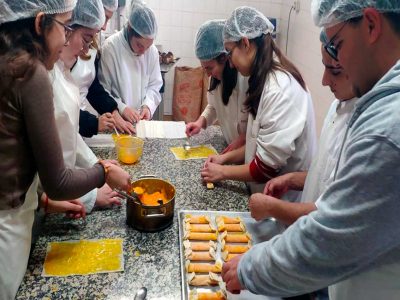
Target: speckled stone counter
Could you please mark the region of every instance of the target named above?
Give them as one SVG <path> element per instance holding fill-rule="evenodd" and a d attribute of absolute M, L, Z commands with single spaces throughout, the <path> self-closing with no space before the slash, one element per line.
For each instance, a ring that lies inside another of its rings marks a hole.
<path fill-rule="evenodd" d="M 171 146 L 183 145 L 184 141 L 180 140 L 153 139 L 145 141 L 142 159 L 134 166 L 123 166 L 132 176 L 135 181 L 140 175 L 152 174 L 169 181 L 176 187 L 176 196 L 174 221 L 172 226 L 160 232 L 154 233 L 141 233 L 126 225 L 125 203 L 120 207 L 94 211 L 84 220 L 69 220 L 60 215 L 47 216 L 43 232 L 32 250 L 27 272 L 17 295 L 17 299 L 133 299 L 138 288 L 145 286 L 148 290 L 148 299 L 181 299 L 181 284 L 179 251 L 177 211 L 181 209 L 208 210 L 247 211 L 247 204 L 248 196 L 246 186 L 242 183 L 227 181 L 217 184 L 214 190 L 208 190 L 201 184 L 200 171 L 204 160 L 177 161 L 169 150 Z M 59 277 L 41 277 L 48 242 L 55 241 L 87 239 L 98 239 L 101 238 L 124 238 L 124 258 L 125 272 L 81 276 Z M 210 143 L 220 152 L 226 145 L 220 130 L 218 126 L 212 126 L 198 136 L 191 138 L 192 145 Z M 110 148 L 96 148 L 94 153 L 102 158 L 116 158 L 115 150 Z"/>

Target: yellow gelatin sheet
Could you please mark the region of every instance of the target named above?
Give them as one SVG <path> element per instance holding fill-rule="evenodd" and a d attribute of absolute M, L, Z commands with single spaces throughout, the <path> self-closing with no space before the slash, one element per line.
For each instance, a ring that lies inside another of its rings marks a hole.
<path fill-rule="evenodd" d="M 58 276 L 85 275 L 99 273 L 118 272 L 124 270 L 123 257 L 123 239 L 100 239 L 98 240 L 86 240 L 74 241 L 50 242 L 47 248 L 47 252 L 42 275 L 45 276 Z"/>
<path fill-rule="evenodd" d="M 169 148 L 174 155 L 177 160 L 201 159 L 207 158 L 209 156 L 214 154 L 218 154 L 216 150 L 214 149 L 212 145 L 208 144 L 209 145 L 192 146 L 187 150 L 184 149 L 183 146 Z"/>

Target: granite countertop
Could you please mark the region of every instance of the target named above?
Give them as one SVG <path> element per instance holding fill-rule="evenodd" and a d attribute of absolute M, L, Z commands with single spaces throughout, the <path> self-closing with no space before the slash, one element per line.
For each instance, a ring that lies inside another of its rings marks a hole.
<path fill-rule="evenodd" d="M 145 141 L 142 158 L 137 164 L 124 167 L 132 176 L 135 181 L 140 175 L 152 174 L 171 182 L 176 188 L 176 199 L 173 225 L 163 231 L 154 233 L 142 233 L 126 225 L 125 203 L 120 207 L 109 209 L 96 210 L 87 216 L 86 220 L 70 220 L 61 215 L 50 215 L 46 217 L 43 231 L 32 250 L 26 274 L 15 299 L 133 299 L 138 288 L 145 286 L 148 290 L 148 299 L 181 299 L 181 283 L 177 216 L 180 209 L 201 210 L 247 211 L 248 196 L 246 187 L 243 183 L 228 181 L 217 184 L 214 190 L 208 190 L 201 184 L 200 171 L 204 160 L 177 161 L 169 150 L 171 146 L 183 145 L 183 140 L 152 139 Z M 41 277 L 48 242 L 57 241 L 87 239 L 99 239 L 102 238 L 122 238 L 124 242 L 124 272 L 64 277 Z M 220 153 L 226 145 L 219 127 L 211 126 L 197 136 L 191 138 L 191 145 L 211 143 Z M 98 148 L 93 150 L 100 158 L 116 158 L 115 150 L 111 148 Z"/>

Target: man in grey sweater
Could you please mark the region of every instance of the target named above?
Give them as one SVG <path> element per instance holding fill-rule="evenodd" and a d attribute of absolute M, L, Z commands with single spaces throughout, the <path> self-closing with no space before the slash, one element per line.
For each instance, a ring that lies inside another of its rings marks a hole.
<path fill-rule="evenodd" d="M 318 209 L 294 223 L 283 234 L 263 243 L 256 245 L 244 255 L 225 264 L 223 268 L 223 277 L 229 291 L 237 292 L 245 288 L 254 293 L 276 296 L 292 296 L 330 285 L 330 298 L 334 300 L 381 299 L 400 299 L 400 204 L 400 186 L 397 181 L 400 168 L 400 1 L 344 0 L 312 0 L 312 11 L 316 25 L 326 28 L 329 41 L 325 46 L 326 51 L 339 62 L 347 74 L 359 99 L 353 115 L 350 119 L 335 169 L 333 182 L 318 200 Z"/>

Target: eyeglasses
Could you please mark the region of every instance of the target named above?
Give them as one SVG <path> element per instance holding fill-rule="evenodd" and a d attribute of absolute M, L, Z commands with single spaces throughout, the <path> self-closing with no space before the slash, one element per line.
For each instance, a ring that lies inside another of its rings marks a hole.
<path fill-rule="evenodd" d="M 74 31 L 75 30 L 71 27 L 58 20 L 53 17 L 48 17 L 60 25 L 64 27 L 65 34 L 65 38 L 66 42 L 68 42 L 71 36 Z"/>
<path fill-rule="evenodd" d="M 92 44 L 93 40 L 92 38 L 90 41 L 86 41 L 85 38 L 82 37 L 83 47 L 83 49 L 89 49 Z"/>
<path fill-rule="evenodd" d="M 228 58 L 232 58 L 232 55 L 233 51 L 237 46 L 238 45 L 234 45 L 231 49 L 232 50 L 227 51 L 226 55 Z"/>
<path fill-rule="evenodd" d="M 336 33 L 324 46 L 325 51 L 336 61 L 338 61 L 338 51 L 337 46 L 334 45 L 334 42 L 338 35 L 342 30 L 348 23 L 349 22 L 345 22 L 342 26 Z"/>

